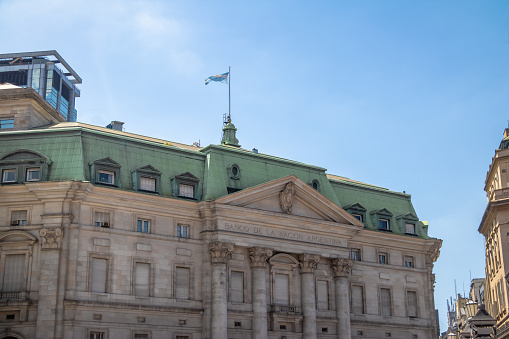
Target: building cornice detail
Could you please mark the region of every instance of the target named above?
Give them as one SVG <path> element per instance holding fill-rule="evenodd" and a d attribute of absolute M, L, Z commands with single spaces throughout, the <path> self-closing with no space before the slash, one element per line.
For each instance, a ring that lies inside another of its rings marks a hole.
<path fill-rule="evenodd" d="M 316 269 L 317 265 L 320 260 L 320 256 L 319 255 L 309 254 L 301 254 L 297 257 L 299 258 L 299 262 L 300 272 L 303 273 L 314 273 Z"/>
<path fill-rule="evenodd" d="M 214 264 L 218 263 L 219 264 L 226 264 L 231 257 L 231 253 L 234 249 L 234 245 L 230 243 L 224 243 L 216 241 L 217 242 L 210 243 L 209 246 L 209 250 L 211 261 Z"/>
<path fill-rule="evenodd" d="M 256 247 L 251 247 L 253 248 L 249 248 L 249 255 L 250 263 L 252 268 L 264 268 L 267 266 L 267 262 L 268 258 L 272 256 L 273 252 L 272 249 Z"/>
<path fill-rule="evenodd" d="M 344 258 L 333 258 L 335 259 L 331 259 L 331 268 L 334 274 L 334 277 L 348 277 L 348 276 L 351 272 L 351 268 L 352 268 L 354 264 L 353 260 Z"/>

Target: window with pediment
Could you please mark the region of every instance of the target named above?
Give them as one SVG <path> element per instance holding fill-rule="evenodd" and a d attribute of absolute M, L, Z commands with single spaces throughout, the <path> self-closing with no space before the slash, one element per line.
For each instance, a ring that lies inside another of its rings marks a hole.
<path fill-rule="evenodd" d="M 37 239 L 32 235 L 26 232 L 20 231 L 11 231 L 4 234 L 0 237 L 0 299 L 8 299 L 21 300 L 25 299 L 26 295 L 30 287 L 28 283 L 30 281 L 33 247 Z"/>
<path fill-rule="evenodd" d="M 413 214 L 409 212 L 409 213 L 397 216 L 396 218 L 398 226 L 403 232 L 401 233 L 404 233 L 408 235 L 417 235 L 416 231 L 416 225 L 418 221 L 418 218 Z"/>
<path fill-rule="evenodd" d="M 361 204 L 357 203 L 349 205 L 348 205 L 344 207 L 345 210 L 353 216 L 360 221 L 364 223 L 366 219 L 366 208 L 364 208 Z"/>
<path fill-rule="evenodd" d="M 25 149 L 20 149 L 3 156 L 0 160 L 0 182 L 2 185 L 11 184 L 17 184 L 27 182 L 47 181 L 49 168 L 52 162 L 49 158 L 37 152 Z"/>
<path fill-rule="evenodd" d="M 121 187 L 120 176 L 120 171 L 121 165 L 115 161 L 108 157 L 101 159 L 95 161 L 90 164 L 90 168 L 91 182 L 97 184 L 108 186 L 117 187 Z"/>
<path fill-rule="evenodd" d="M 199 179 L 191 173 L 187 172 L 176 176 L 173 179 L 173 195 L 177 197 L 198 200 L 198 191 Z"/>
<path fill-rule="evenodd" d="M 132 172 L 133 189 L 137 191 L 152 193 L 161 194 L 161 172 L 150 165 L 148 165 L 139 168 Z"/>
<path fill-rule="evenodd" d="M 392 216 L 393 216 L 391 212 L 384 208 L 382 209 L 373 211 L 370 213 L 372 220 L 374 226 L 379 230 L 390 232 L 392 232 Z"/>

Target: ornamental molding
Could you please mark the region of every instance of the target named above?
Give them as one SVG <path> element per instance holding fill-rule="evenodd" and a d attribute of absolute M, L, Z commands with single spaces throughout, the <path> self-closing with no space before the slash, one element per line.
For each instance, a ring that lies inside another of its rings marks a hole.
<path fill-rule="evenodd" d="M 50 228 L 46 229 L 41 229 L 39 233 L 39 234 L 41 238 L 41 248 L 44 249 L 60 249 L 61 247 L 63 236 L 63 230 L 60 228 Z"/>
<path fill-rule="evenodd" d="M 280 204 L 281 208 L 284 213 L 291 214 L 292 209 L 295 195 L 296 195 L 296 191 L 295 184 L 291 181 L 286 184 L 286 185 L 283 191 L 281 191 L 279 196 L 280 198 Z"/>
<path fill-rule="evenodd" d="M 249 248 L 249 253 L 250 263 L 252 268 L 264 268 L 267 266 L 267 262 L 268 258 L 272 256 L 273 251 L 272 250 L 267 248 L 253 247 L 254 248 Z"/>
<path fill-rule="evenodd" d="M 335 277 L 348 277 L 348 276 L 351 272 L 351 267 L 352 269 L 354 263 L 352 259 L 340 258 L 336 258 L 331 260 L 331 268 L 333 272 Z"/>
<path fill-rule="evenodd" d="M 225 243 L 219 242 L 215 241 L 217 242 L 210 243 L 209 246 L 209 251 L 211 259 L 211 261 L 214 265 L 214 263 L 226 264 L 227 262 L 231 257 L 231 253 L 234 249 L 234 245 L 229 243 Z"/>
<path fill-rule="evenodd" d="M 301 273 L 314 273 L 316 269 L 317 265 L 320 260 L 320 256 L 319 255 L 307 254 L 300 254 L 299 257 L 299 265 Z"/>

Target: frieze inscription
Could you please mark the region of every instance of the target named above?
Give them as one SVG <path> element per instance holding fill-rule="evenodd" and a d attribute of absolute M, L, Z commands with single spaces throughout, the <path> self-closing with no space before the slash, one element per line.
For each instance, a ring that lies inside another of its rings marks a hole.
<path fill-rule="evenodd" d="M 333 246 L 344 247 L 342 239 L 335 237 L 304 233 L 296 231 L 280 230 L 267 227 L 249 225 L 247 224 L 225 222 L 223 221 L 218 223 L 218 228 L 233 232 L 242 233 L 261 236 L 282 239 L 326 245 Z"/>

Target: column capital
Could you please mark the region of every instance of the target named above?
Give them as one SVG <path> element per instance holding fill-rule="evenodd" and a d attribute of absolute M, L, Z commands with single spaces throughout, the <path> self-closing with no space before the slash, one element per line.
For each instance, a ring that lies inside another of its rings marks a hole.
<path fill-rule="evenodd" d="M 354 263 L 352 259 L 340 258 L 334 258 L 336 259 L 331 259 L 331 267 L 333 271 L 335 277 L 348 277 L 349 274 L 352 267 Z"/>
<path fill-rule="evenodd" d="M 273 251 L 272 250 L 272 249 L 256 247 L 251 247 L 253 248 L 249 248 L 249 253 L 250 263 L 252 268 L 265 268 L 267 263 L 267 259 L 272 256 Z"/>
<path fill-rule="evenodd" d="M 41 238 L 41 249 L 60 249 L 61 247 L 63 235 L 63 230 L 60 228 L 45 228 L 40 230 L 39 234 Z"/>
<path fill-rule="evenodd" d="M 212 263 L 223 263 L 225 264 L 231 257 L 231 253 L 234 249 L 234 245 L 230 243 L 228 243 L 216 242 L 218 241 L 209 244 L 209 251 Z"/>
<path fill-rule="evenodd" d="M 300 254 L 299 257 L 299 265 L 301 273 L 314 273 L 315 270 L 320 259 L 320 255 L 306 254 Z"/>

